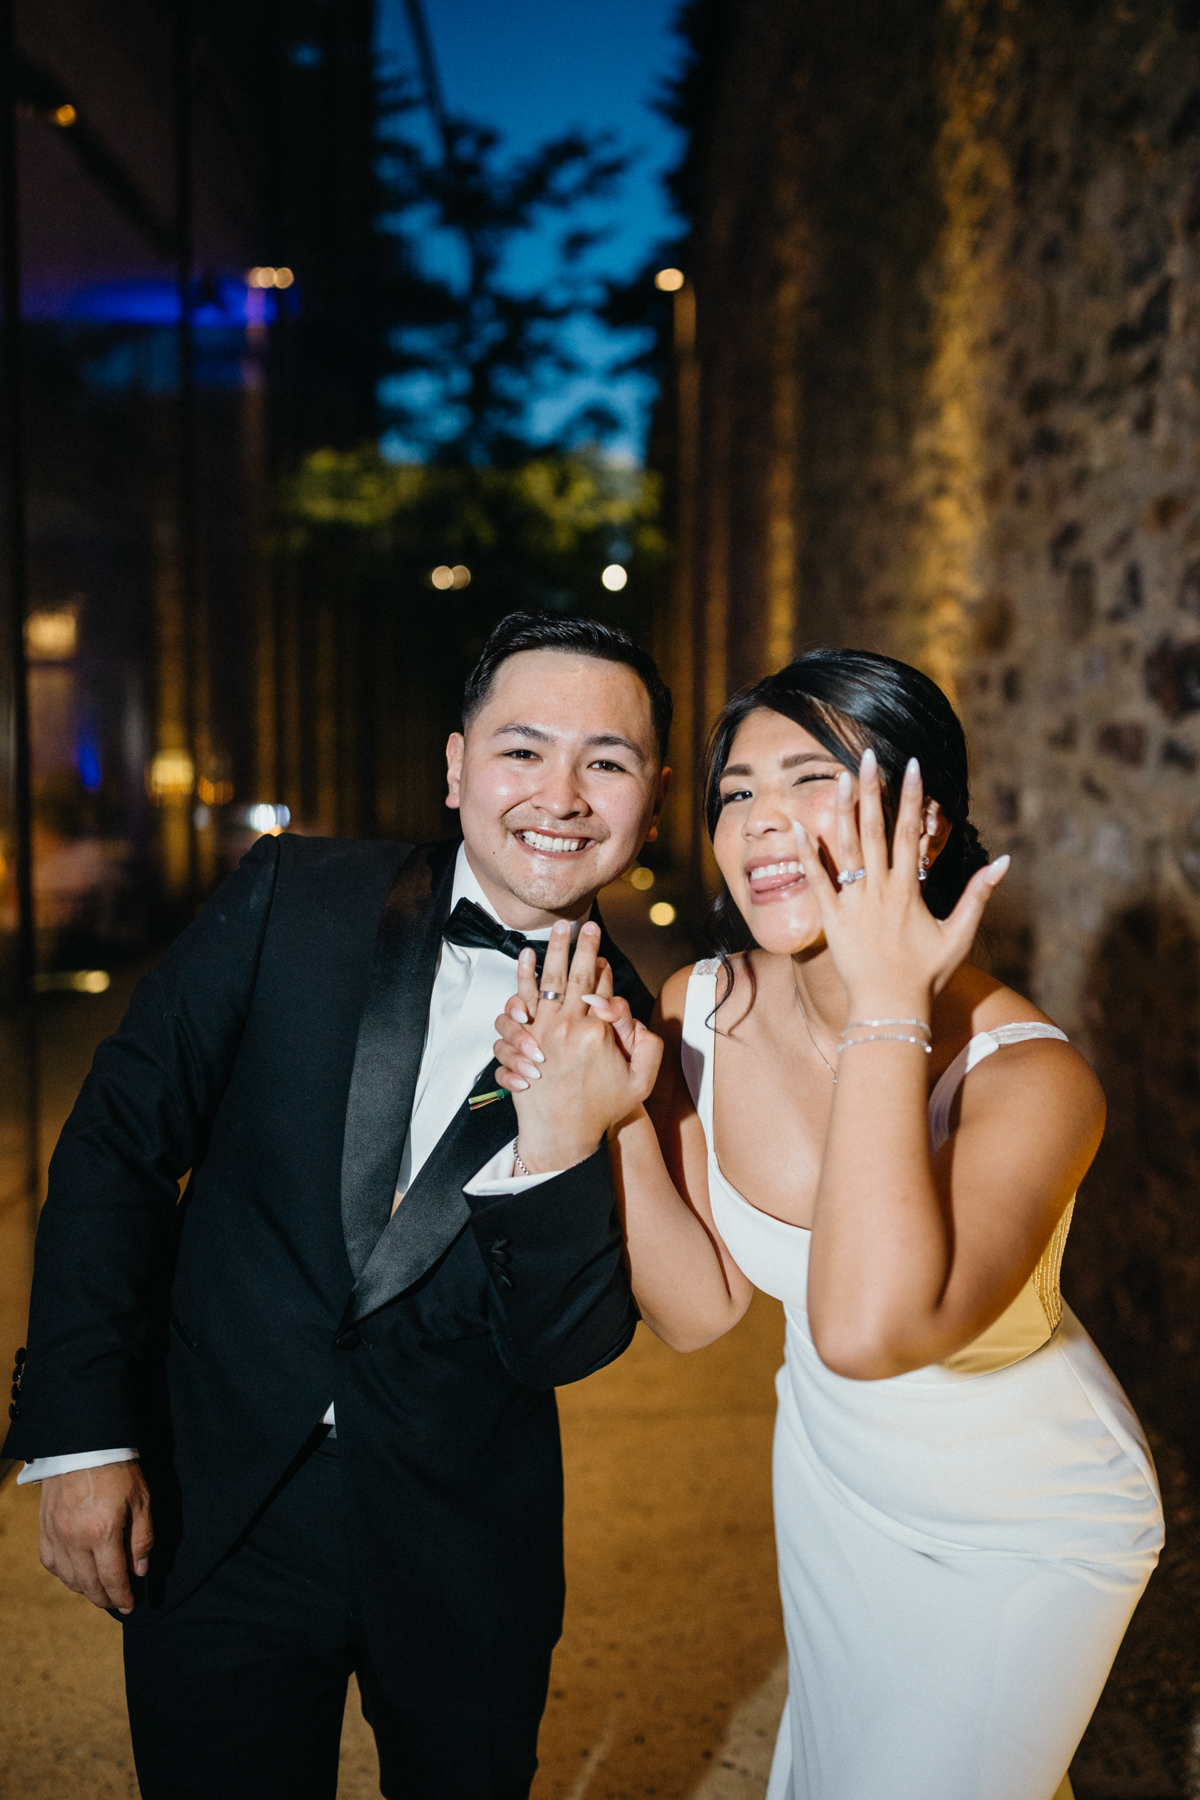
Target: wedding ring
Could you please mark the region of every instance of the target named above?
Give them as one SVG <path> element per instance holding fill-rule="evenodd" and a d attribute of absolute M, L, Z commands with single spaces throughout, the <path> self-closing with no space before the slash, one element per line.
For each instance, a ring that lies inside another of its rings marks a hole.
<path fill-rule="evenodd" d="M 539 990 L 539 999 L 550 1001 L 563 1001 L 565 998 L 565 994 L 560 992 L 549 990 Z"/>
<path fill-rule="evenodd" d="M 845 870 L 839 871 L 838 878 L 839 885 L 845 886 L 866 878 L 867 871 L 864 866 L 856 870 Z"/>

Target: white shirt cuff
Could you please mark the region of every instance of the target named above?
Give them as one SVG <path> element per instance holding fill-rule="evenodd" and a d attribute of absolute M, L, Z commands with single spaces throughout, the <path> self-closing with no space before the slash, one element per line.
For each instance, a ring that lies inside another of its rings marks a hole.
<path fill-rule="evenodd" d="M 562 1172 L 558 1170 L 537 1174 L 519 1176 L 512 1174 L 518 1139 L 514 1139 L 503 1147 L 493 1157 L 464 1187 L 463 1191 L 474 1197 L 496 1197 L 518 1193 L 546 1182 Z"/>
<path fill-rule="evenodd" d="M 26 1463 L 16 1478 L 16 1485 L 35 1483 L 60 1475 L 138 1459 L 139 1452 L 133 1448 L 116 1448 L 107 1450 L 39 1458 Z"/>

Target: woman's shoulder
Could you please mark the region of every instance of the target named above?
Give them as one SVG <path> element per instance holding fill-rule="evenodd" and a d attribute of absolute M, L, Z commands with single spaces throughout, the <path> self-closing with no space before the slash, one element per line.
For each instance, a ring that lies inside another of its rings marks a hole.
<path fill-rule="evenodd" d="M 664 984 L 658 996 L 657 1009 L 663 1020 L 681 1021 L 686 1005 L 688 988 L 694 971 L 703 970 L 706 966 L 702 961 L 684 966 L 671 975 Z"/>
<path fill-rule="evenodd" d="M 1009 1024 L 1042 1024 L 1058 1029 L 1055 1022 L 1031 1000 L 988 973 L 971 965 L 963 965 L 940 997 L 935 1022 L 938 1037 L 960 1040 L 963 1045 L 973 1037 Z"/>
<path fill-rule="evenodd" d="M 949 1039 L 952 1057 L 974 1039 L 1009 1025 L 1039 1024 L 1059 1032 L 1057 1022 L 1024 995 L 981 970 L 966 965 L 945 991 L 950 1007 L 946 1030 L 938 1033 L 944 1045 Z M 1021 1080 L 1020 1068 L 1036 1066 L 1038 1084 L 1043 1090 L 1048 1082 L 1065 1103 L 1073 1100 L 1086 1114 L 1104 1117 L 1103 1091 L 1087 1059 L 1067 1041 L 1047 1034 L 1007 1045 L 1004 1056 L 985 1059 L 990 1084 Z"/>
<path fill-rule="evenodd" d="M 658 998 L 658 1010 L 664 1019 L 682 1020 L 687 1003 L 688 992 L 693 977 L 710 980 L 720 976 L 723 966 L 729 970 L 736 985 L 744 958 L 739 952 L 725 959 L 718 957 L 701 959 L 678 970 L 665 982 Z"/>

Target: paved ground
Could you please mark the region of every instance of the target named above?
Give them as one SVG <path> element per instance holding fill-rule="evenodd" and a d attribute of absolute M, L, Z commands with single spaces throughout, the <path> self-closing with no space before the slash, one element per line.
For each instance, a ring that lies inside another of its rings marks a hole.
<path fill-rule="evenodd" d="M 785 1684 L 770 1516 L 769 1447 L 782 1328 L 779 1308 L 760 1297 L 738 1332 L 694 1358 L 675 1357 L 644 1331 L 618 1365 L 561 1394 L 567 1479 L 568 1610 L 565 1637 L 557 1655 L 534 1800 L 762 1800 Z M 5 1647 L 5 1704 L 0 1710 L 0 1797 L 20 1800 L 136 1800 L 120 1682 L 119 1627 L 41 1572 L 36 1555 L 36 1494 L 9 1481 L 0 1488 L 0 1641 Z M 1073 1772 L 1078 1800 L 1181 1800 L 1200 1796 L 1200 1744 L 1192 1737 L 1200 1699 L 1200 1510 L 1190 1476 L 1168 1445 L 1156 1445 L 1171 1524 L 1168 1553 L 1135 1622 Z M 124 977 L 104 996 L 55 1001 L 42 1014 L 46 1154 L 86 1070 L 94 1045 L 119 1019 L 133 978 Z M 629 889 L 605 907 L 611 923 L 655 987 L 687 954 L 673 933 L 648 928 L 640 900 Z M 28 1237 L 20 1208 L 0 1206 L 0 1347 L 18 1341 Z M 344 1738 L 340 1800 L 372 1800 L 379 1793 L 373 1747 L 352 1690 Z"/>

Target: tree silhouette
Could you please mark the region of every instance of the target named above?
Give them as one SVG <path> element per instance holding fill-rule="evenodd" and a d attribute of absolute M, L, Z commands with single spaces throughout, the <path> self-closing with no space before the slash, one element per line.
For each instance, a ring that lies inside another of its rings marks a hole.
<path fill-rule="evenodd" d="M 394 88 L 384 102 L 389 125 L 382 138 L 379 172 L 385 242 L 385 296 L 391 320 L 383 408 L 393 428 L 424 455 L 441 463 L 510 466 L 529 456 L 532 447 L 524 424 L 530 402 L 551 377 L 568 378 L 583 369 L 565 342 L 564 327 L 570 319 L 598 312 L 603 290 L 579 265 L 603 233 L 568 222 L 579 205 L 614 196 L 628 159 L 614 148 L 612 134 L 574 131 L 546 142 L 528 156 L 506 154 L 499 132 L 464 119 L 448 119 L 436 156 L 401 128 L 415 105 L 409 92 Z M 552 276 L 532 293 L 517 292 L 506 278 L 506 265 L 516 240 L 555 215 L 565 220 Z M 583 426 L 601 438 L 615 428 L 616 420 L 593 407 Z"/>

